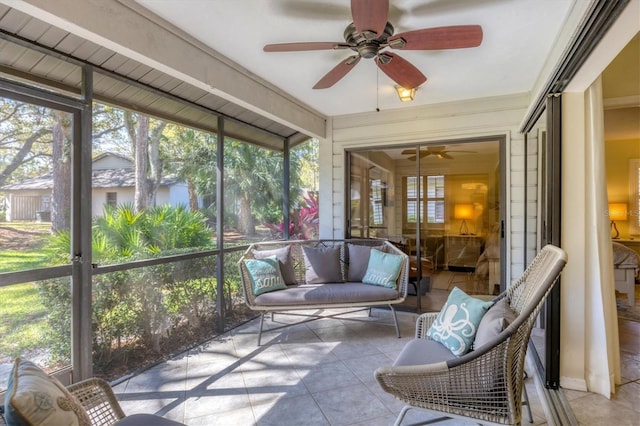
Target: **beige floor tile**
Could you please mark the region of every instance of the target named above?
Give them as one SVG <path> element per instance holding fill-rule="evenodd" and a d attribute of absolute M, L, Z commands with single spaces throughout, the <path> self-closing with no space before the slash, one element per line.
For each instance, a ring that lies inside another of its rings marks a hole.
<path fill-rule="evenodd" d="M 382 390 L 373 377 L 376 368 L 391 364 L 402 348 L 414 335 L 417 314 L 399 311 L 398 316 L 402 338 L 397 339 L 390 309 L 373 309 L 371 317 L 363 312 L 347 314 L 348 319 L 325 319 L 297 325 L 277 331 L 264 332 L 262 346 L 257 345 L 258 319 L 251 321 L 230 332 L 114 386 L 126 413 L 144 412 L 157 414 L 192 425 L 312 425 L 364 425 L 371 426 L 392 424 L 404 404 Z M 622 349 L 624 385 L 618 387 L 616 395 L 610 400 L 590 393 L 565 390 L 565 395 L 582 425 L 640 424 L 640 354 Z M 546 419 L 532 379 L 527 379 L 535 426 L 547 425 Z M 628 341 L 640 338 L 640 327 L 633 324 L 621 323 L 621 348 L 634 350 L 636 343 Z M 446 292 L 436 287 L 422 299 L 438 311 L 446 299 Z M 267 327 L 295 322 L 301 319 L 277 314 L 276 321 L 266 320 Z M 419 410 L 411 410 L 405 423 L 415 422 L 429 418 L 429 414 Z M 443 425 L 469 425 L 473 423 L 457 420 L 448 420 Z"/>

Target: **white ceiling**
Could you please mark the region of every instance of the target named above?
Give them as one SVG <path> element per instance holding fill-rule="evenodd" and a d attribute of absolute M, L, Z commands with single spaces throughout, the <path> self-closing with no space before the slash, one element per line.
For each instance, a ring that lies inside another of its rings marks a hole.
<path fill-rule="evenodd" d="M 323 114 L 331 116 L 437 103 L 459 100 L 528 92 L 532 89 L 568 13 L 576 0 L 390 0 L 389 20 L 394 25 L 396 34 L 404 31 L 441 26 L 477 24 L 482 26 L 484 37 L 479 48 L 435 51 L 394 51 L 422 71 L 429 80 L 419 88 L 414 102 L 401 104 L 393 88 L 394 82 L 377 69 L 372 59 L 363 59 L 350 73 L 331 88 L 313 91 L 312 86 L 339 62 L 352 54 L 350 50 L 266 53 L 262 49 L 265 44 L 314 41 L 342 42 L 344 29 L 352 21 L 348 0 L 135 0 L 142 5 L 193 36 L 228 58 Z"/>

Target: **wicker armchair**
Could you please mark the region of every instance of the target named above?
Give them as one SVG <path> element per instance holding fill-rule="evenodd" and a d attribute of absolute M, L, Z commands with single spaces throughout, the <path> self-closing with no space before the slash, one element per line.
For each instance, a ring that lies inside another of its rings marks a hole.
<path fill-rule="evenodd" d="M 484 345 L 460 357 L 448 356 L 439 360 L 431 356 L 429 364 L 413 365 L 396 365 L 377 369 L 374 376 L 385 391 L 408 404 L 400 413 L 395 423 L 399 426 L 410 408 L 420 408 L 443 415 L 442 421 L 448 418 L 472 419 L 480 424 L 520 424 L 522 416 L 522 402 L 524 382 L 524 362 L 530 334 L 539 312 L 549 292 L 557 280 L 566 262 L 566 254 L 562 249 L 549 245 L 542 249 L 520 278 L 509 287 L 507 291 L 498 296 L 496 300 L 506 297 L 518 317 L 503 331 Z M 428 313 L 419 317 L 416 327 L 416 339 L 428 339 L 427 332 L 438 313 Z M 415 354 L 419 359 L 423 354 Z"/>
<path fill-rule="evenodd" d="M 97 378 L 92 378 L 68 386 L 67 389 L 75 396 L 76 396 L 89 416 L 92 426 L 109 426 L 113 425 L 124 426 L 142 425 L 165 426 L 177 426 L 183 424 L 151 414 L 137 414 L 126 416 L 120 406 L 109 384 L 104 380 Z"/>

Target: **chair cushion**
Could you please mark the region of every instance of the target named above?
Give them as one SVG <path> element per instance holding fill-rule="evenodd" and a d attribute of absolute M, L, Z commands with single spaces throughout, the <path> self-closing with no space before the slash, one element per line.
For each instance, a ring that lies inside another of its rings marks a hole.
<path fill-rule="evenodd" d="M 506 296 L 494 304 L 485 314 L 479 324 L 473 345 L 474 349 L 478 348 L 494 338 L 501 332 L 508 327 L 508 325 L 516 319 L 517 314 L 510 306 Z"/>
<path fill-rule="evenodd" d="M 51 377 L 30 361 L 24 361 L 18 358 L 14 361 L 13 369 L 9 378 L 8 387 L 5 397 L 5 412 L 7 424 L 19 426 L 25 425 L 36 426 L 55 425 L 90 426 L 91 422 L 86 412 L 77 398 L 70 393 L 55 377 Z"/>
<path fill-rule="evenodd" d="M 264 259 L 275 255 L 280 264 L 280 270 L 285 283 L 285 284 L 290 285 L 296 284 L 296 278 L 293 260 L 291 256 L 291 245 L 286 246 L 281 248 L 268 250 L 253 250 L 252 252 L 254 259 Z"/>
<path fill-rule="evenodd" d="M 338 283 L 343 281 L 340 260 L 340 247 L 313 247 L 303 246 L 303 253 L 305 264 L 305 280 L 307 284 Z"/>
<path fill-rule="evenodd" d="M 250 277 L 252 285 L 253 294 L 257 296 L 263 293 L 277 290 L 281 290 L 287 288 L 280 272 L 279 263 L 275 255 L 271 257 L 262 259 L 245 259 L 244 262 Z"/>
<path fill-rule="evenodd" d="M 471 350 L 480 321 L 493 302 L 489 301 L 485 301 L 469 296 L 457 287 L 454 287 L 442 309 L 427 332 L 427 335 L 436 341 L 440 342 L 450 350 L 454 355 L 459 356 L 463 355 Z"/>
<path fill-rule="evenodd" d="M 396 281 L 399 275 L 403 260 L 403 256 L 389 253 L 384 253 L 376 249 L 372 249 L 370 253 L 369 261 L 366 273 L 362 280 L 363 283 L 392 288 L 396 288 Z"/>
<path fill-rule="evenodd" d="M 419 365 L 441 362 L 456 358 L 456 356 L 446 347 L 440 343 L 429 339 L 411 339 L 404 347 L 395 360 L 393 365 L 396 366 Z"/>
<path fill-rule="evenodd" d="M 288 306 L 322 304 L 339 304 L 343 305 L 351 303 L 368 302 L 375 302 L 398 299 L 399 295 L 397 290 L 384 287 L 370 285 L 359 283 L 345 283 L 338 285 L 330 283 L 322 284 L 308 284 L 296 286 L 288 286 L 286 290 L 262 294 L 255 298 L 255 304 L 261 306 Z"/>
<path fill-rule="evenodd" d="M 180 425 L 184 426 L 184 424 L 168 419 L 158 416 L 150 414 L 133 414 L 122 419 L 113 424 L 116 426 L 180 426 Z"/>
<path fill-rule="evenodd" d="M 385 245 L 375 246 L 371 246 L 347 243 L 349 258 L 348 273 L 347 277 L 349 281 L 357 282 L 361 282 L 366 273 L 370 257 L 370 254 L 372 247 L 383 252 Z"/>

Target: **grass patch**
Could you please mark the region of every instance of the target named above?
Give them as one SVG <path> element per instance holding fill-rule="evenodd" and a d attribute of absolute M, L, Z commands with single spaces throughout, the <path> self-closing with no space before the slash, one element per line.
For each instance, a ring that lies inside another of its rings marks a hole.
<path fill-rule="evenodd" d="M 41 302 L 36 285 L 32 283 L 24 283 L 0 288 L 0 359 L 17 357 L 31 351 L 41 348 L 46 345 L 46 338 L 49 333 L 49 327 L 46 320 L 49 311 Z"/>
<path fill-rule="evenodd" d="M 0 272 L 5 272 L 20 271 L 44 267 L 50 262 L 50 256 L 45 254 L 40 251 L 26 251 L 4 250 L 0 250 L 0 258 L 2 259 L 2 263 L 0 267 Z"/>

